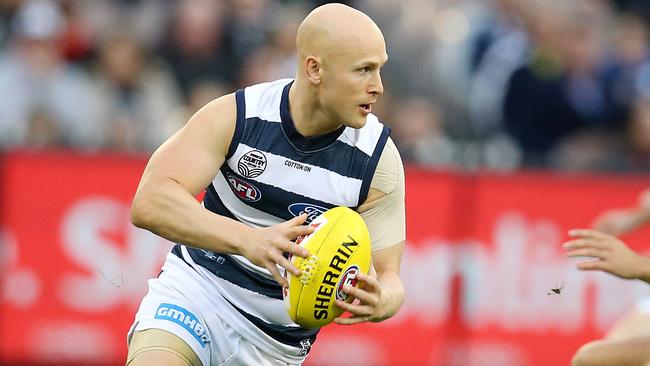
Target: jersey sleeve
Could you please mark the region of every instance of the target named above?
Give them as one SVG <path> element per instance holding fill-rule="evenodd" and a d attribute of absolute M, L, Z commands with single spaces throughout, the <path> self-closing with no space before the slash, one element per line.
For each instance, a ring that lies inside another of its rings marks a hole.
<path fill-rule="evenodd" d="M 368 228 L 372 242 L 372 250 L 374 251 L 387 248 L 404 241 L 406 236 L 405 223 L 405 185 L 404 170 L 400 155 L 393 141 L 389 138 L 380 158 L 371 183 L 370 188 L 380 192 L 374 200 L 371 194 L 368 201 L 359 207 L 359 213 L 364 220 Z"/>

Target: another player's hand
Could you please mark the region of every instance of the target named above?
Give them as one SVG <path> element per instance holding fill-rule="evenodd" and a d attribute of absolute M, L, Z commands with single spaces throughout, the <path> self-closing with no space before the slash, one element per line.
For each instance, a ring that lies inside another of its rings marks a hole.
<path fill-rule="evenodd" d="M 300 236 L 310 234 L 314 231 L 313 227 L 303 225 L 307 217 L 307 214 L 303 214 L 288 221 L 265 228 L 255 229 L 253 233 L 253 237 L 246 241 L 241 249 L 241 254 L 255 264 L 265 268 L 270 272 L 275 280 L 284 287 L 288 286 L 288 282 L 280 273 L 278 269 L 278 265 L 289 271 L 299 277 L 300 272 L 283 254 L 285 252 L 295 256 L 305 257 L 309 256 L 309 252 L 304 248 L 294 243 L 294 240 Z"/>
<path fill-rule="evenodd" d="M 569 234 L 573 239 L 564 243 L 563 246 L 568 257 L 591 257 L 595 259 L 577 263 L 577 268 L 581 270 L 601 270 L 623 278 L 630 279 L 638 278 L 640 269 L 642 266 L 643 257 L 626 246 L 622 241 L 611 235 L 596 230 L 580 229 L 569 230 Z"/>
<path fill-rule="evenodd" d="M 356 324 L 364 322 L 378 322 L 387 318 L 384 314 L 381 301 L 382 297 L 382 292 L 381 287 L 376 277 L 376 273 L 372 265 L 369 274 L 357 273 L 356 278 L 359 282 L 359 287 L 353 287 L 346 284 L 343 288 L 343 292 L 356 299 L 351 303 L 336 299 L 335 305 L 352 314 L 352 316 L 346 317 L 340 316 L 334 320 L 336 324 L 347 325 Z"/>

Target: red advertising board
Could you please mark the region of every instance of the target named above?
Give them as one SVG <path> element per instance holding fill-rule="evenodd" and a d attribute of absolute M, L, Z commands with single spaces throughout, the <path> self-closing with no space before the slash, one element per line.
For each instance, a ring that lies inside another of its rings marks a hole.
<path fill-rule="evenodd" d="M 640 297 L 650 294 L 650 286 L 597 273 L 583 273 L 575 270 L 575 261 L 564 258 L 560 246 L 569 228 L 588 226 L 593 218 L 605 208 L 632 205 L 643 188 L 650 185 L 650 177 L 590 175 L 571 176 L 542 173 L 518 173 L 505 175 L 440 173 L 407 170 L 407 219 L 408 241 L 401 270 L 408 298 L 398 316 L 382 323 L 353 326 L 328 326 L 323 329 L 306 364 L 311 365 L 360 365 L 523 366 L 568 365 L 571 355 L 582 343 L 599 336 Z M 146 160 L 138 158 L 58 153 L 12 153 L 2 157 L 0 197 L 1 288 L 0 297 L 0 364 L 123 365 L 126 352 L 126 333 L 150 278 L 156 275 L 171 243 L 130 225 L 128 207 Z M 650 250 L 650 229 L 624 238 L 637 250 Z M 561 294 L 548 295 L 549 289 L 565 284 Z"/>
<path fill-rule="evenodd" d="M 170 248 L 165 241 L 130 225 L 129 216 L 130 200 L 137 185 L 145 161 L 119 156 L 77 156 L 60 153 L 42 154 L 11 154 L 4 157 L 2 167 L 2 220 L 3 254 L 2 271 L 2 296 L 0 300 L 0 364 L 60 364 L 117 365 L 124 359 L 126 344 L 125 336 L 138 303 L 146 290 L 146 279 L 158 272 L 164 253 Z"/>

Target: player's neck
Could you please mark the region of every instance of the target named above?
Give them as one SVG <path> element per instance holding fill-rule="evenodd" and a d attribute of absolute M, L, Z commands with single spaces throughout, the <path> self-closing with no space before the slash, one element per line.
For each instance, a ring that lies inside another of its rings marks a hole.
<path fill-rule="evenodd" d="M 340 124 L 334 123 L 322 107 L 315 96 L 310 93 L 300 91 L 301 87 L 296 80 L 289 90 L 289 110 L 294 123 L 294 127 L 302 136 L 307 137 L 321 135 L 335 130 L 340 127 Z"/>

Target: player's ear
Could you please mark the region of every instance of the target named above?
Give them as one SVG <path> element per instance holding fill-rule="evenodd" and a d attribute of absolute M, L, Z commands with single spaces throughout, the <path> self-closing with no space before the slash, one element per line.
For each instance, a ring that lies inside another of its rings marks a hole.
<path fill-rule="evenodd" d="M 307 78 L 312 84 L 316 85 L 320 84 L 321 80 L 322 67 L 320 58 L 313 56 L 308 56 L 305 61 L 306 74 Z"/>

